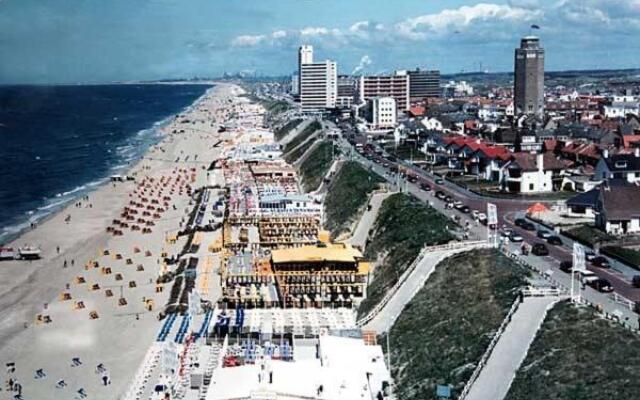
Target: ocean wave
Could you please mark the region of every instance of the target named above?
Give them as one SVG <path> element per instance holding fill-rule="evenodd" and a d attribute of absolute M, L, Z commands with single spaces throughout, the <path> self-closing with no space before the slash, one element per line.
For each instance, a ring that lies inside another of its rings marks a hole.
<path fill-rule="evenodd" d="M 80 185 L 82 186 L 78 186 L 73 189 L 72 190 L 56 194 L 56 197 L 65 197 L 83 190 L 87 188 L 86 187 L 85 185 Z"/>

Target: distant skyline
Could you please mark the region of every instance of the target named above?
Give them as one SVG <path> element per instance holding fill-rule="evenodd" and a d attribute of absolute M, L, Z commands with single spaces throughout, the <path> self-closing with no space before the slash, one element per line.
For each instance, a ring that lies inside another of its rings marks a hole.
<path fill-rule="evenodd" d="M 357 69 L 368 74 L 415 68 L 439 69 L 444 73 L 485 70 L 492 72 L 513 72 L 513 53 L 521 37 L 528 34 L 533 23 L 541 28 L 532 32 L 540 37 L 546 52 L 546 70 L 640 68 L 640 0 L 487 0 L 483 2 L 458 0 L 437 1 L 423 0 L 249 0 L 245 1 L 187 0 L 0 0 L 0 83 L 58 83 L 101 82 L 219 76 L 225 72 L 255 72 L 265 75 L 284 75 L 295 71 L 298 45 L 313 44 L 317 59 L 335 59 L 338 63 L 339 73 L 348 74 Z"/>

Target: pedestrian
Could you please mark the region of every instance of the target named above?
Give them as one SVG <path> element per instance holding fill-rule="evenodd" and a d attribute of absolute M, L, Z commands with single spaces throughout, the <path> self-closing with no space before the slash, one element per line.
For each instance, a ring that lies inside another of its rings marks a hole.
<path fill-rule="evenodd" d="M 82 363 L 79 357 L 76 357 L 72 358 L 72 364 L 71 366 L 73 367 L 82 365 Z"/>
<path fill-rule="evenodd" d="M 71 266 L 74 266 L 74 259 L 72 259 L 71 262 Z"/>
<path fill-rule="evenodd" d="M 61 253 L 60 252 L 60 248 L 58 245 L 56 248 L 57 254 Z"/>
<path fill-rule="evenodd" d="M 67 268 L 67 260 L 65 259 L 63 263 L 63 268 Z"/>

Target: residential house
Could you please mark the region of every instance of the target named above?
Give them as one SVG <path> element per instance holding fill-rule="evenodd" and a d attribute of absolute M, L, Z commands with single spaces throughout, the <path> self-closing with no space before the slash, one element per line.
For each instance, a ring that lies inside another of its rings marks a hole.
<path fill-rule="evenodd" d="M 550 153 L 544 153 L 536 154 L 519 152 L 512 155 L 511 160 L 502 167 L 500 181 L 503 190 L 514 193 L 536 193 L 551 192 L 560 189 L 565 168 L 564 164 Z"/>
<path fill-rule="evenodd" d="M 596 214 L 596 226 L 609 234 L 618 235 L 623 235 L 640 233 L 640 186 L 634 185 L 601 185 L 595 210 Z"/>
<path fill-rule="evenodd" d="M 594 179 L 611 180 L 623 180 L 632 183 L 640 182 L 640 149 L 636 148 L 632 154 L 616 154 L 610 155 L 608 150 L 604 150 L 602 157 L 596 166 L 594 174 Z"/>

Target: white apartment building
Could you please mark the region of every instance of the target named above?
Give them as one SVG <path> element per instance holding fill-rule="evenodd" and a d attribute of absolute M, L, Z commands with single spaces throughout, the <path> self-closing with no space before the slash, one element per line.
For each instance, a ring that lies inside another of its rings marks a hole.
<path fill-rule="evenodd" d="M 378 129 L 391 128 L 395 127 L 397 119 L 397 110 L 396 101 L 391 97 L 379 97 L 371 100 L 372 104 L 372 129 Z"/>
<path fill-rule="evenodd" d="M 327 60 L 320 62 L 313 62 L 313 50 L 312 46 L 305 45 L 300 47 L 298 55 L 299 69 L 299 92 L 301 107 L 303 112 L 321 112 L 329 108 L 335 108 L 337 96 L 337 64 L 335 61 Z"/>

